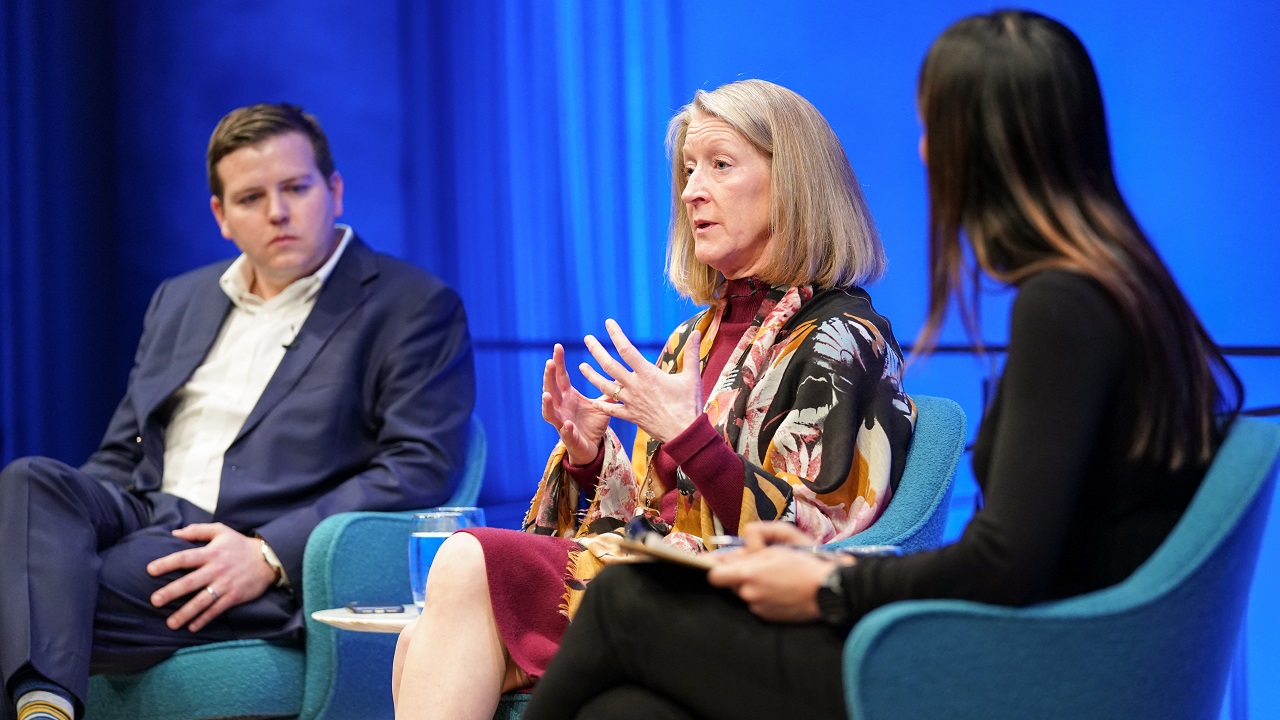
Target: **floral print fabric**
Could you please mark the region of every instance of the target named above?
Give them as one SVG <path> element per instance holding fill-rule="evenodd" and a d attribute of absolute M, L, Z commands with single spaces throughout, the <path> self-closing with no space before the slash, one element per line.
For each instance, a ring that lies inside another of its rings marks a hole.
<path fill-rule="evenodd" d="M 744 460 L 740 524 L 756 519 L 791 521 L 820 543 L 847 537 L 868 527 L 883 511 L 900 476 L 915 417 L 915 407 L 901 389 L 902 357 L 888 322 L 874 311 L 866 291 L 777 286 L 770 289 L 751 327 L 743 335 L 703 406 L 713 427 Z M 658 444 L 638 429 L 631 460 L 612 431 L 606 436 L 602 469 L 594 496 L 586 499 L 563 470 L 563 445 L 553 451 L 525 521 L 525 531 L 581 539 L 616 531 L 638 512 L 656 512 L 658 499 L 671 489 L 652 469 Z M 677 513 L 667 541 L 678 547 L 700 552 L 704 538 L 724 532 L 723 527 L 686 475 L 676 470 Z M 719 326 L 720 311 L 712 308 L 685 322 L 672 333 L 656 365 L 667 372 L 680 371 L 685 343 L 694 329 L 702 330 L 701 357 L 705 360 Z M 581 591 L 604 563 L 590 552 L 571 554 L 563 609 L 571 615 Z"/>

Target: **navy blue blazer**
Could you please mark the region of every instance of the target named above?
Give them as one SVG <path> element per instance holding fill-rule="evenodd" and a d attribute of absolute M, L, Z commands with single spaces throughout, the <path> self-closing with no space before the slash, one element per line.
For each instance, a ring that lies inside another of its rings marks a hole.
<path fill-rule="evenodd" d="M 449 497 L 464 458 L 467 428 L 474 402 L 474 365 L 466 318 L 459 296 L 436 277 L 407 263 L 372 251 L 354 237 L 319 293 L 314 307 L 225 456 L 214 519 L 242 532 L 260 534 L 278 554 L 296 590 L 301 588 L 303 551 L 309 534 L 321 520 L 336 513 L 359 510 L 404 510 L 436 505 Z M 159 492 L 162 480 L 165 430 L 173 405 L 173 393 L 186 383 L 208 353 L 232 305 L 218 283 L 231 261 L 223 261 L 165 281 L 152 297 L 125 395 L 113 416 L 100 447 L 81 470 L 137 493 Z"/>

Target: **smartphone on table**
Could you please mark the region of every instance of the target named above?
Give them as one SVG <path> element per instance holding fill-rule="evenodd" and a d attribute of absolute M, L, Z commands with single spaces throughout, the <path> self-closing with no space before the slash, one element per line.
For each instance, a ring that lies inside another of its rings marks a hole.
<path fill-rule="evenodd" d="M 401 613 L 405 611 L 404 605 L 398 604 L 387 604 L 381 605 L 367 604 L 363 604 L 358 601 L 353 601 L 346 604 L 346 609 L 354 613 L 361 614 L 380 614 Z"/>

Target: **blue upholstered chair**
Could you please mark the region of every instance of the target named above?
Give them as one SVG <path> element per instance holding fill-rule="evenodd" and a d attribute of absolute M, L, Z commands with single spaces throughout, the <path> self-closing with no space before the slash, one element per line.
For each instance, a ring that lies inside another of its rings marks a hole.
<path fill-rule="evenodd" d="M 411 513 L 354 512 L 336 515 L 320 523 L 309 538 L 304 558 L 304 611 L 308 617 L 306 650 L 255 640 L 224 642 L 180 650 L 167 660 L 141 674 L 91 677 L 86 720 L 193 720 L 209 718 L 263 718 L 338 719 L 391 717 L 390 677 L 395 635 L 340 631 L 309 619 L 313 611 L 341 606 L 350 601 L 412 603 L 408 580 L 407 543 Z M 456 491 L 445 505 L 473 506 L 478 498 L 484 471 L 487 445 L 480 419 L 472 416 L 465 468 Z"/>
<path fill-rule="evenodd" d="M 899 486 L 881 517 L 867 529 L 834 545 L 898 545 L 907 553 L 941 546 L 957 466 L 964 449 L 966 438 L 966 417 L 960 406 L 950 399 L 922 395 L 911 397 L 917 406 L 917 420 Z"/>
<path fill-rule="evenodd" d="M 858 623 L 846 644 L 844 660 L 846 693 L 851 717 L 861 720 L 1053 718 L 1217 718 L 1269 508 L 1280 455 L 1280 427 L 1252 418 L 1235 423 L 1186 513 L 1152 557 L 1119 585 L 1082 596 L 1018 609 L 959 601 L 912 601 L 890 604 L 869 614 Z"/>
<path fill-rule="evenodd" d="M 908 553 L 941 545 L 957 465 L 963 452 L 966 438 L 966 418 L 960 406 L 950 399 L 930 396 L 912 396 L 917 408 L 917 421 L 898 488 L 881 517 L 869 528 L 835 545 L 898 545 Z M 503 696 L 494 720 L 520 720 L 528 695 L 510 693 Z"/>

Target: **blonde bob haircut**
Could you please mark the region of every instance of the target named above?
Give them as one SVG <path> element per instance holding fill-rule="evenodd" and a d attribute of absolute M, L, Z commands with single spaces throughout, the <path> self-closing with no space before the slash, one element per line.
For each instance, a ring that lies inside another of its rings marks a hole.
<path fill-rule="evenodd" d="M 881 240 L 844 149 L 828 123 L 812 104 L 788 88 L 754 78 L 727 84 L 708 92 L 702 90 L 669 121 L 667 147 L 672 169 L 672 217 L 667 255 L 668 276 L 678 292 L 702 305 L 715 304 L 726 279 L 716 270 L 698 260 L 687 207 L 680 198 L 688 182 L 683 151 L 688 126 L 696 119 L 714 118 L 725 122 L 770 160 L 772 198 L 771 223 L 771 256 L 758 277 L 771 284 L 814 285 L 823 288 L 862 286 L 878 280 L 887 268 Z"/>

